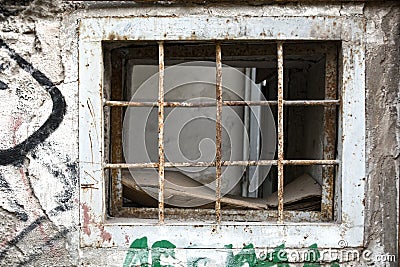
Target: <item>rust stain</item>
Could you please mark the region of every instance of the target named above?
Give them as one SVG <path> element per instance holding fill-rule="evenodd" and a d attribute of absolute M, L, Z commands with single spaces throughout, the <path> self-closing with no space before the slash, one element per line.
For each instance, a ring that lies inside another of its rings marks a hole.
<path fill-rule="evenodd" d="M 335 157 L 337 129 L 337 123 L 336 106 L 326 106 L 324 109 L 323 121 L 324 127 L 324 133 L 323 158 L 326 160 L 333 160 Z M 325 100 L 337 100 L 340 104 L 340 99 L 337 99 L 337 47 L 333 45 L 324 48 L 326 56 L 325 69 Z M 333 218 L 334 181 L 335 175 L 335 166 L 323 166 L 322 171 L 322 182 L 323 180 L 322 188 L 321 211 L 325 220 L 332 220 Z"/>
<path fill-rule="evenodd" d="M 127 235 L 125 235 L 125 242 L 128 246 L 130 242 L 129 241 L 129 236 Z"/>
<path fill-rule="evenodd" d="M 113 32 L 111 32 L 108 37 L 109 40 L 113 40 L 116 39 L 116 34 Z"/>
<path fill-rule="evenodd" d="M 123 120 L 123 109 L 120 107 L 113 107 L 110 112 L 111 131 L 110 135 L 111 141 L 111 155 L 110 159 L 112 163 L 118 163 L 123 162 L 122 151 L 122 127 L 121 127 Z M 122 85 L 123 77 L 123 66 L 124 54 L 120 51 L 113 51 L 111 55 L 112 57 L 112 66 L 111 93 L 111 99 L 116 100 L 123 100 L 123 83 Z M 115 216 L 119 211 L 122 207 L 122 197 L 121 199 L 122 192 L 121 187 L 118 180 L 118 170 L 112 170 L 111 175 L 112 185 L 111 214 Z"/>
<path fill-rule="evenodd" d="M 91 189 L 99 189 L 93 185 L 95 184 L 81 184 L 81 188 L 84 190 Z"/>
<path fill-rule="evenodd" d="M 84 202 L 82 205 L 84 221 L 83 219 L 83 231 L 86 235 L 90 236 L 91 235 L 91 231 L 89 227 L 90 220 L 89 209 L 90 209 Z"/>

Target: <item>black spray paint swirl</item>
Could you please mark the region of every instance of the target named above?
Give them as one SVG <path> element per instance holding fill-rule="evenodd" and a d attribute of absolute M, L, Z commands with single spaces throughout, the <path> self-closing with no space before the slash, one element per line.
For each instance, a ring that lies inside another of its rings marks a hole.
<path fill-rule="evenodd" d="M 4 42 L 4 40 L 0 39 L 0 48 L 3 48 L 7 49 L 9 55 L 20 67 L 31 75 L 50 95 L 53 103 L 52 111 L 50 115 L 43 125 L 25 140 L 12 148 L 0 150 L 0 165 L 6 165 L 19 163 L 24 159 L 28 152 L 35 148 L 49 137 L 59 126 L 63 120 L 66 110 L 66 105 L 64 97 L 60 91 L 50 79 L 44 74 L 35 68 L 18 54 Z"/>

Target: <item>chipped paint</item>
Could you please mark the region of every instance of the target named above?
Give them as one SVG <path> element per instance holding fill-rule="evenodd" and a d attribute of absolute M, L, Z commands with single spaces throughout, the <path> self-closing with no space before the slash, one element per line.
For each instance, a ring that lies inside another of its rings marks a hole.
<path fill-rule="evenodd" d="M 100 226 L 98 227 L 100 230 L 100 237 L 101 237 L 103 242 L 111 242 L 112 238 L 111 234 L 107 232 L 104 230 L 104 226 Z"/>

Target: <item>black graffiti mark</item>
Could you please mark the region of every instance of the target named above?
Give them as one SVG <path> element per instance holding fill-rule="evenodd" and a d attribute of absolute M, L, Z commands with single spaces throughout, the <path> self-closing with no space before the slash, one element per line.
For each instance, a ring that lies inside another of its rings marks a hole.
<path fill-rule="evenodd" d="M 12 247 L 18 244 L 24 237 L 35 229 L 39 226 L 45 221 L 49 219 L 47 215 L 44 215 L 38 218 L 29 225 L 26 227 L 17 235 L 12 239 L 5 244 L 5 248 L 1 251 L 0 252 L 0 260 L 4 259 L 11 248 Z M 49 214 L 55 214 L 58 212 L 63 212 L 72 209 L 72 206 L 66 205 L 61 204 L 50 211 Z"/>
<path fill-rule="evenodd" d="M 59 205 L 54 211 L 54 213 L 65 211 L 69 210 L 73 208 L 74 203 L 71 201 L 75 190 L 74 189 L 77 183 L 76 176 L 77 178 L 77 168 L 76 163 L 67 163 L 67 171 L 71 172 L 72 181 L 69 181 L 62 170 L 56 166 L 47 164 L 43 164 L 47 169 L 53 176 L 58 178 L 64 185 L 64 191 L 56 195 L 57 200 Z"/>
<path fill-rule="evenodd" d="M 57 232 L 53 237 L 48 240 L 38 249 L 40 251 L 39 252 L 29 255 L 27 259 L 23 261 L 22 261 L 16 266 L 25 266 L 35 260 L 44 253 L 44 251 L 46 248 L 54 246 L 55 242 L 60 239 L 64 237 L 69 231 L 70 233 L 70 229 L 64 229 L 64 230 Z"/>
<path fill-rule="evenodd" d="M 60 153 L 53 148 L 50 143 L 42 147 L 40 151 L 45 153 L 54 155 L 63 162 L 63 165 L 55 164 L 51 162 L 45 162 L 42 160 L 40 160 L 42 166 L 54 177 L 58 179 L 63 185 L 63 191 L 59 193 L 55 196 L 59 205 L 59 206 L 52 210 L 54 212 L 48 215 L 55 215 L 59 212 L 66 211 L 72 209 L 74 205 L 74 201 L 71 201 L 75 191 L 76 186 L 78 183 L 78 166 L 76 162 L 71 162 L 71 159 L 67 156 L 64 158 L 57 157 L 58 153 Z M 32 151 L 32 159 L 38 159 L 38 151 Z"/>
<path fill-rule="evenodd" d="M 38 218 L 26 227 L 17 235 L 12 239 L 5 244 L 5 248 L 1 251 L 0 252 L 0 260 L 4 259 L 11 248 L 11 247 L 16 245 L 27 235 L 32 231 L 42 224 L 44 221 L 48 220 L 48 216 L 44 215 Z M 72 207 L 70 206 L 59 205 L 50 211 L 49 214 L 53 214 L 57 211 L 66 211 L 72 209 Z"/>
<path fill-rule="evenodd" d="M 12 148 L 4 150 L 0 150 L 0 165 L 16 164 L 21 162 L 30 150 L 35 148 L 52 134 L 59 126 L 63 120 L 66 110 L 66 105 L 64 97 L 60 91 L 50 79 L 24 59 L 5 43 L 4 40 L 0 39 L 0 48 L 4 48 L 8 50 L 9 56 L 23 69 L 27 72 L 50 94 L 53 104 L 52 111 L 49 117 L 41 127 L 24 141 Z"/>
<path fill-rule="evenodd" d="M 62 169 L 59 168 L 53 164 L 42 164 L 48 170 L 56 177 L 60 179 L 64 184 L 64 192 L 57 196 L 58 199 L 60 196 L 59 205 L 48 212 L 49 215 L 55 215 L 60 212 L 64 212 L 73 209 L 73 203 L 70 203 L 73 196 L 74 189 L 77 183 L 77 165 L 75 162 L 67 162 L 66 164 L 67 169 L 66 172 L 69 172 L 71 179 L 68 179 L 65 175 Z M 44 222 L 49 220 L 48 215 L 43 215 L 34 221 L 20 232 L 20 233 L 11 240 L 6 243 L 4 250 L 0 252 L 0 260 L 4 259 L 11 247 L 16 245 L 29 233 L 34 230 Z M 33 158 L 37 158 L 35 151 L 32 156 Z M 7 181 L 3 179 L 6 184 L 11 189 Z M 49 146 L 45 148 L 50 149 Z M 71 159 L 67 158 L 67 161 Z"/>
<path fill-rule="evenodd" d="M 0 191 L 11 192 L 11 188 L 9 184 L 0 173 Z"/>
<path fill-rule="evenodd" d="M 1 81 L 0 82 L 0 90 L 4 90 L 8 89 L 8 85 L 5 83 Z"/>
<path fill-rule="evenodd" d="M 11 247 L 16 245 L 27 235 L 32 231 L 42 224 L 44 221 L 48 220 L 48 216 L 44 215 L 38 218 L 26 227 L 17 235 L 12 239 L 5 244 L 5 248 L 1 251 L 0 252 L 0 260 L 4 259 L 11 248 Z M 67 208 L 61 205 L 60 205 L 50 211 L 49 214 L 53 214 L 56 210 L 60 210 L 64 211 L 69 210 L 73 207 L 67 207 Z"/>
<path fill-rule="evenodd" d="M 8 252 L 11 247 L 16 245 L 19 242 L 28 234 L 33 230 L 39 226 L 47 217 L 45 216 L 41 216 L 34 221 L 28 226 L 22 230 L 19 234 L 9 241 L 7 242 L 6 247 L 5 249 L 0 252 L 0 260 L 4 258 Z"/>
<path fill-rule="evenodd" d="M 66 105 L 65 100 L 62 94 L 52 81 L 41 72 L 33 67 L 31 64 L 24 59 L 5 43 L 4 40 L 0 39 L 0 48 L 4 48 L 8 50 L 9 56 L 23 69 L 27 72 L 50 94 L 53 104 L 52 111 L 49 117 L 41 127 L 24 141 L 12 148 L 4 150 L 0 150 L 0 165 L 14 164 L 15 165 L 20 164 L 29 151 L 35 148 L 49 137 L 59 126 L 63 120 L 66 112 Z M 31 223 L 12 239 L 6 243 L 5 249 L 0 252 L 0 259 L 3 259 L 11 248 L 16 245 L 29 233 L 35 229 L 45 221 L 49 217 L 45 216 L 41 216 Z M 73 206 L 62 203 L 51 211 L 50 214 L 62 211 L 70 210 Z M 72 196 L 71 192 L 67 191 L 73 191 L 72 186 L 65 186 L 66 196 L 63 201 L 69 200 Z M 3 179 L 4 182 L 9 186 L 8 182 Z"/>
<path fill-rule="evenodd" d="M 23 221 L 27 221 L 28 220 L 28 216 L 24 209 L 23 205 L 19 204 L 17 200 L 14 197 L 13 191 L 8 183 L 0 173 L 0 191 L 7 193 L 8 195 L 12 197 L 7 199 L 10 206 L 10 207 L 14 209 L 14 212 L 13 212 L 16 216 L 17 218 Z"/>

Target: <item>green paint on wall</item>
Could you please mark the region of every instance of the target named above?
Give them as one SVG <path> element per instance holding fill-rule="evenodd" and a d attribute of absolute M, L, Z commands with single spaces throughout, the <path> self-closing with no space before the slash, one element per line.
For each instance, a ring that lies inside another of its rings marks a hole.
<path fill-rule="evenodd" d="M 175 250 L 176 246 L 170 242 L 165 240 L 155 242 L 152 246 L 151 254 L 152 260 L 152 267 L 162 267 L 160 266 L 169 267 L 174 267 L 170 265 L 161 265 L 161 254 L 165 257 L 170 257 L 174 259 L 175 259 Z"/>
<path fill-rule="evenodd" d="M 169 241 L 165 240 L 156 241 L 149 250 L 147 237 L 143 237 L 135 240 L 131 243 L 123 264 L 123 267 L 150 267 L 149 256 L 151 256 L 151 267 L 175 267 L 172 265 L 166 265 L 161 263 L 161 258 L 176 260 L 175 252 L 176 246 Z M 223 246 L 228 252 L 225 264 L 226 267 L 273 267 L 289 267 L 288 259 L 284 243 L 276 247 L 273 252 L 261 255 L 257 257 L 254 246 L 252 243 L 245 245 L 236 256 L 233 252 L 233 245 L 231 244 Z M 320 267 L 320 253 L 317 244 L 312 244 L 309 249 L 306 255 L 303 267 Z M 187 267 L 198 267 L 199 262 L 210 258 L 207 257 L 191 258 L 187 263 Z M 331 262 L 331 267 L 340 267 L 337 261 Z"/>
<path fill-rule="evenodd" d="M 208 264 L 210 259 L 207 257 L 199 257 L 195 258 L 190 258 L 187 263 L 187 267 L 196 267 L 205 266 L 204 264 Z M 202 265 L 199 266 L 199 264 L 203 264 Z"/>
<path fill-rule="evenodd" d="M 138 265 L 139 263 L 141 267 L 149 266 L 148 265 L 148 261 L 149 251 L 147 241 L 147 237 L 143 237 L 133 241 L 130 246 L 124 261 L 123 267 L 139 266 Z"/>

